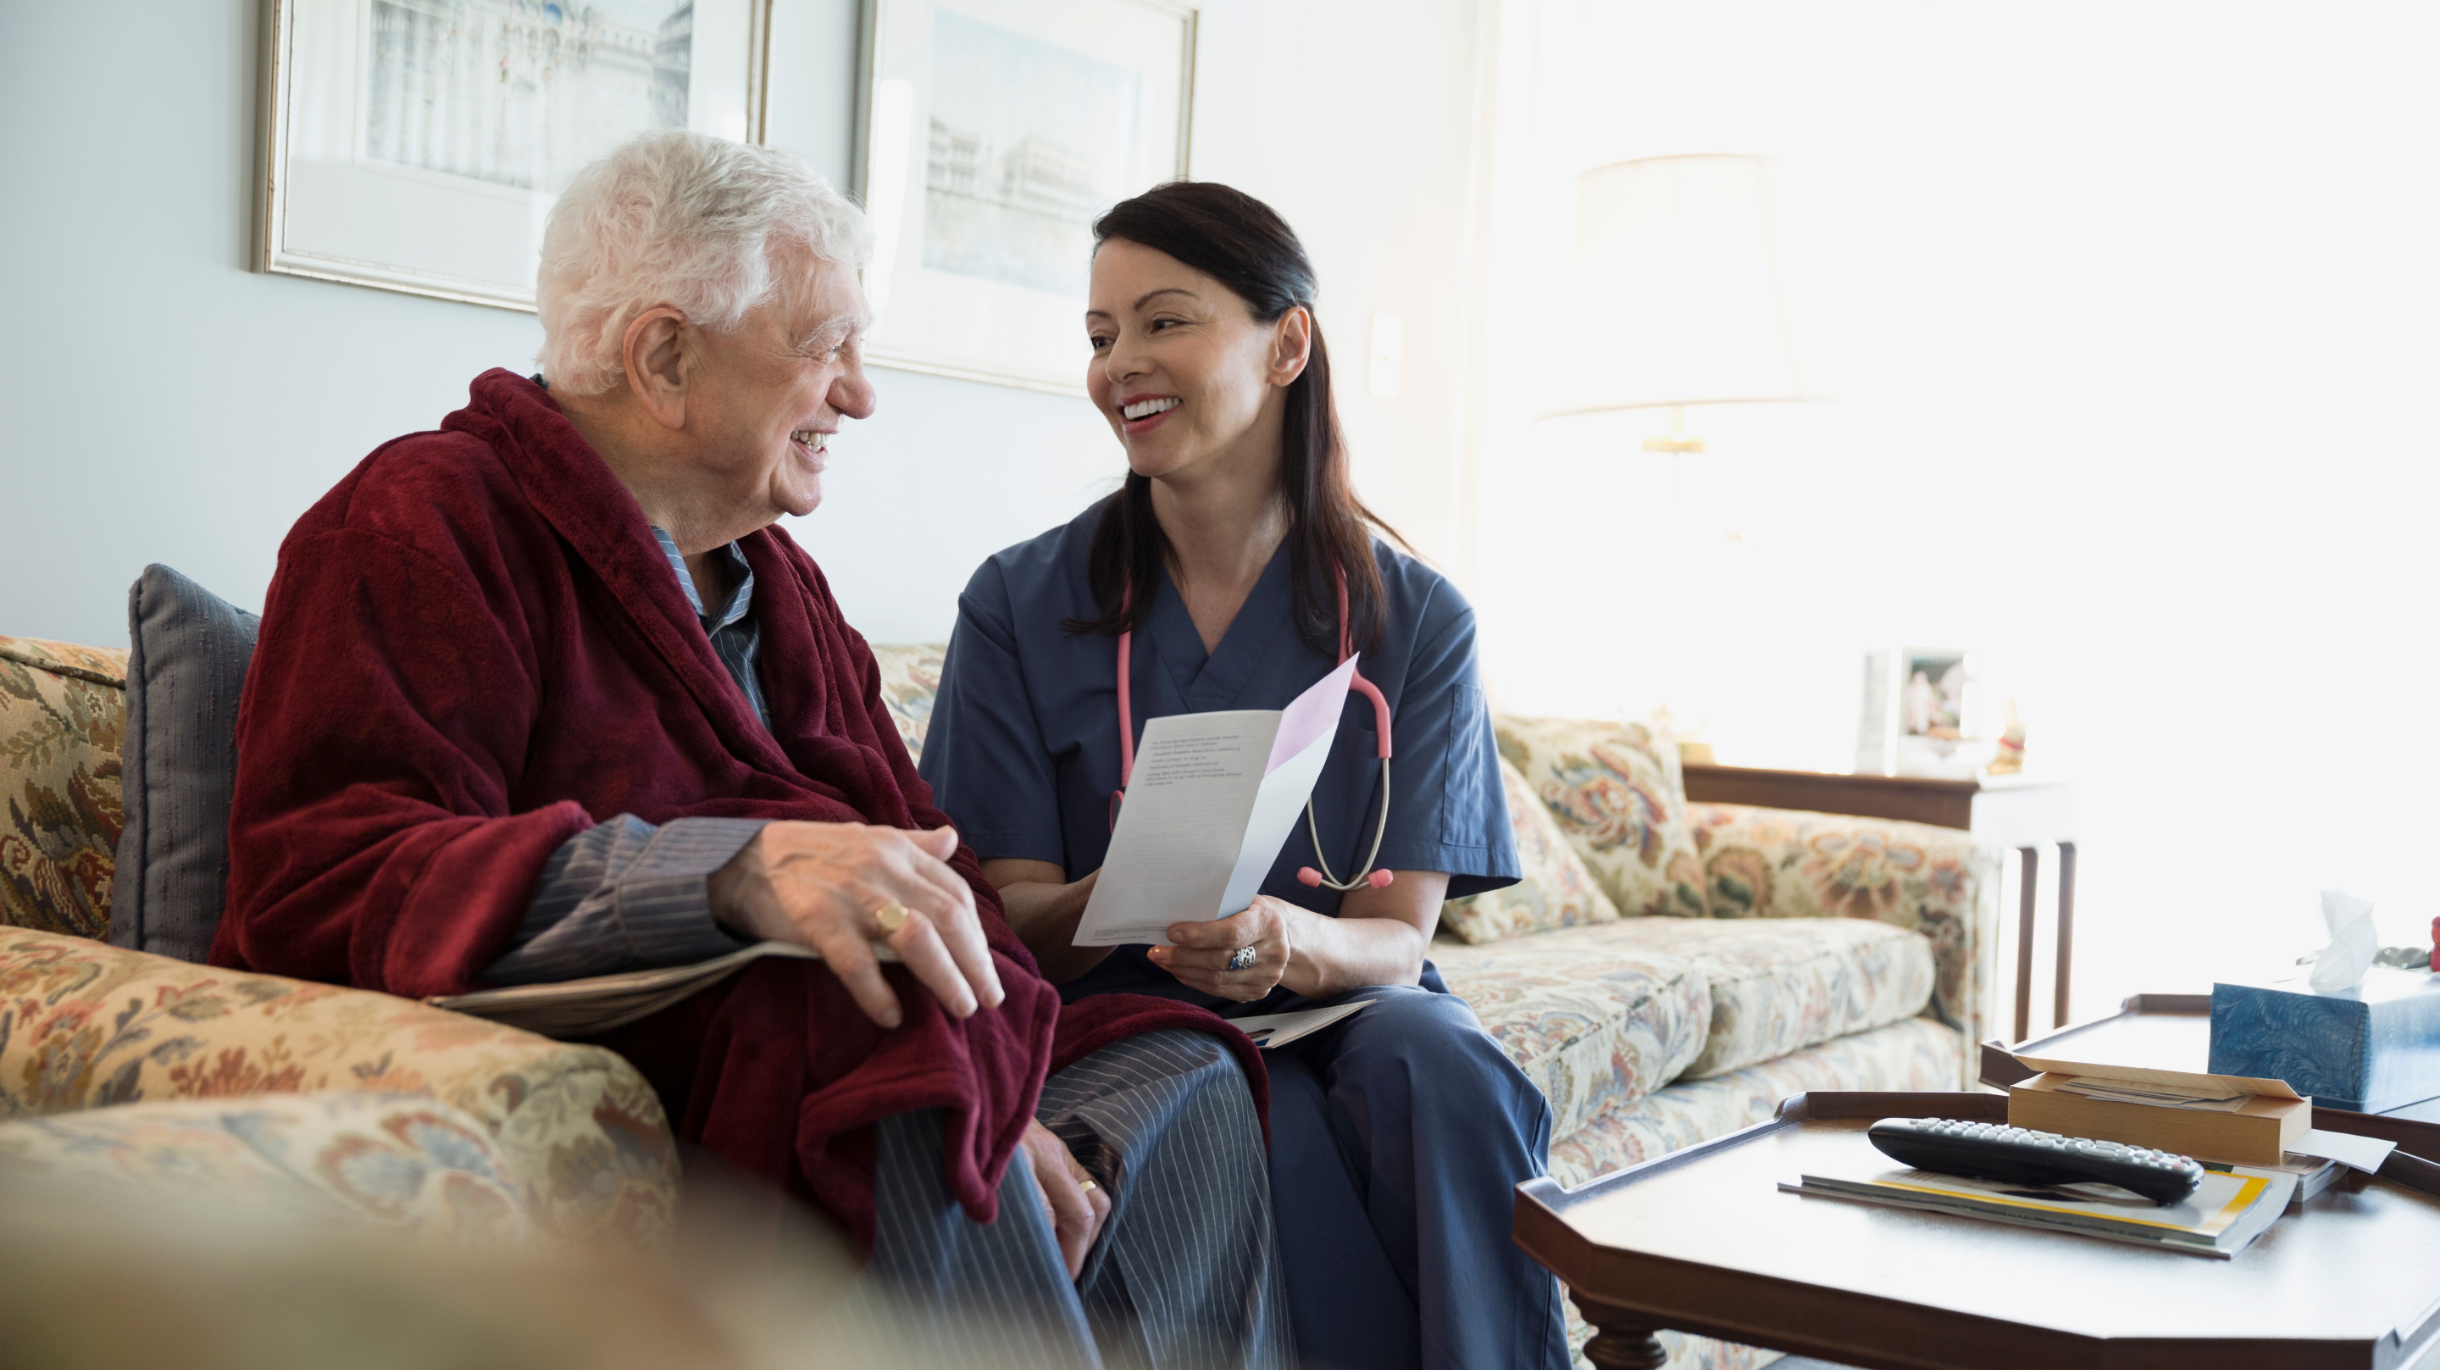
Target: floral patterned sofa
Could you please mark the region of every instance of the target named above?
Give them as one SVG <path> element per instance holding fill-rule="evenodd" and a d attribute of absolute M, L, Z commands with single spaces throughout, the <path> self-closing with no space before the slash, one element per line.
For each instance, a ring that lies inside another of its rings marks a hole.
<path fill-rule="evenodd" d="M 381 994 L 200 966 L 105 945 L 121 810 L 119 756 L 124 728 L 125 652 L 0 636 L 0 1164 L 13 1172 L 261 1193 L 269 1200 L 468 1236 L 660 1243 L 672 1230 L 679 1160 L 657 1097 L 629 1063 L 602 1048 L 566 1044 Z"/>
<path fill-rule="evenodd" d="M 449 1230 L 658 1241 L 672 1224 L 679 1165 L 661 1109 L 642 1077 L 620 1058 L 376 994 L 214 969 L 104 946 L 119 828 L 126 652 L 0 636 L 0 1165 L 309 1187 L 345 1210 Z M 1956 831 L 1862 818 L 1686 803 L 1673 745 L 1640 724 L 1500 718 L 1500 752 L 1526 878 L 1520 886 L 1448 905 L 1432 953 L 1448 981 L 1553 1102 L 1553 1174 L 1570 1185 L 1766 1118 L 1784 1096 L 1811 1089 L 1907 1090 L 1966 1087 L 1966 1044 L 1981 1038 L 1999 858 Z M 921 749 L 942 649 L 879 647 L 886 696 L 911 750 Z M 1685 1338 L 1673 1365 L 1759 1365 L 1769 1354 Z"/>

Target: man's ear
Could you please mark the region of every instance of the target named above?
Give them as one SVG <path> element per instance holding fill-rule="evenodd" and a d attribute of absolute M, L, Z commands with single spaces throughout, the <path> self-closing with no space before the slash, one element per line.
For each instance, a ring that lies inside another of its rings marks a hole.
<path fill-rule="evenodd" d="M 1269 377 L 1272 384 L 1281 387 L 1289 386 L 1303 373 L 1310 361 L 1314 326 L 1310 312 L 1302 305 L 1291 307 L 1274 326 L 1275 330 Z"/>
<path fill-rule="evenodd" d="M 685 392 L 696 369 L 695 334 L 683 313 L 667 305 L 646 311 L 630 323 L 623 338 L 622 354 L 628 386 L 646 413 L 661 426 L 677 431 L 685 426 Z"/>

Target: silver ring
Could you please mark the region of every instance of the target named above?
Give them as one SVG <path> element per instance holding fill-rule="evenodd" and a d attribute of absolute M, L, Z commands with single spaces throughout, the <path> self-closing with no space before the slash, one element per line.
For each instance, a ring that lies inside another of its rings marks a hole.
<path fill-rule="evenodd" d="M 1257 958 L 1256 948 L 1249 946 L 1236 949 L 1226 963 L 1226 969 L 1233 971 L 1243 971 L 1252 968 Z"/>

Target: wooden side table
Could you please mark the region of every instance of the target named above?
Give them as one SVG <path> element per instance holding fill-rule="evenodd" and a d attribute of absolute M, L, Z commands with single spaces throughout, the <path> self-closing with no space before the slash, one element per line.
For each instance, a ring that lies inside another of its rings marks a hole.
<path fill-rule="evenodd" d="M 2076 857 L 2077 794 L 2072 782 L 2051 777 L 2016 775 L 1954 780 L 1760 769 L 1689 763 L 1683 767 L 1688 800 L 1910 821 L 1968 831 L 1981 840 L 2018 850 L 2022 863 L 2016 971 L 2013 1041 L 2030 1036 L 2040 846 L 2055 843 L 2059 853 L 2053 1024 L 2069 1022 Z"/>
<path fill-rule="evenodd" d="M 2317 1108 L 2314 1126 L 2400 1142 L 2373 1183 L 2344 1178 L 2227 1262 L 1956 1216 L 1782 1193 L 1776 1186 L 1808 1171 L 1877 1160 L 1862 1132 L 1877 1118 L 1899 1116 L 2005 1121 L 2006 1098 L 1981 1093 L 1817 1093 L 1789 1098 L 1774 1120 L 1663 1156 L 1568 1191 L 1545 1177 L 1517 1185 L 1513 1240 L 1561 1278 L 1597 1333 L 1584 1355 L 1601 1370 L 1659 1370 L 1666 1357 L 1654 1331 L 1665 1328 L 1879 1370 L 2440 1370 L 2440 1167 L 2422 1157 L 2440 1150 L 2440 1127 Z"/>

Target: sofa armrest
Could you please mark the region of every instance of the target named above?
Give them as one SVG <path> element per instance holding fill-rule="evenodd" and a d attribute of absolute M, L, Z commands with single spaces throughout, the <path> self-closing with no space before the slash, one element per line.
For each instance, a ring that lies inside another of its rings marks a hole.
<path fill-rule="evenodd" d="M 1894 820 L 1713 803 L 1689 804 L 1689 821 L 1704 870 L 1707 903 L 1713 917 L 1865 917 L 1918 931 L 1931 942 L 1937 974 L 1930 1012 L 1977 1044 L 1986 1036 L 1990 1007 L 1990 959 L 1996 943 L 2002 853 L 1957 829 Z"/>
<path fill-rule="evenodd" d="M 57 934 L 0 928 L 0 1119 L 69 1112 L 141 1101 L 343 1091 L 411 1092 L 432 1096 L 476 1118 L 488 1131 L 536 1230 L 563 1238 L 658 1244 L 671 1230 L 681 1167 L 658 1097 L 632 1065 L 606 1049 L 560 1042 L 383 994 L 192 964 Z"/>
<path fill-rule="evenodd" d="M 528 1234 L 523 1202 L 506 1178 L 507 1168 L 483 1123 L 424 1094 L 347 1091 L 310 1094 L 265 1094 L 242 1099 L 150 1102 L 0 1122 L 0 1181 L 25 1180 L 143 1194 L 148 1200 L 200 1196 L 234 1207 L 311 1218 L 345 1215 L 469 1242 L 514 1246 Z"/>

